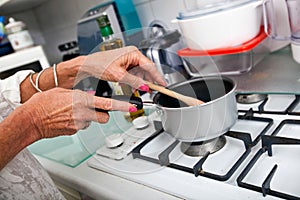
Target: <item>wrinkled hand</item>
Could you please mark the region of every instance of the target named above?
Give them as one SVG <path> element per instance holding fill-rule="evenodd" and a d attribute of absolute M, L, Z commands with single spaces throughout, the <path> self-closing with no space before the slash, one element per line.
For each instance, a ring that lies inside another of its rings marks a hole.
<path fill-rule="evenodd" d="M 145 81 L 155 82 L 161 85 L 165 86 L 166 84 L 162 76 L 157 69 L 154 63 L 152 62 L 139 51 L 136 47 L 132 46 L 121 48 L 109 51 L 100 52 L 89 55 L 84 62 L 81 70 L 86 73 L 101 79 L 104 80 L 123 83 L 127 84 L 136 89 L 141 88 L 141 86 L 145 85 Z"/>
<path fill-rule="evenodd" d="M 106 110 L 114 110 L 127 111 L 135 107 L 127 102 L 122 102 L 107 98 L 96 97 L 79 90 L 70 90 L 59 88 L 55 88 L 42 93 L 38 93 L 33 96 L 26 103 L 22 105 L 24 112 L 28 114 L 28 118 L 34 127 L 34 133 L 37 134 L 37 138 L 49 138 L 62 135 L 71 135 L 75 133 L 80 129 L 83 129 L 88 127 L 91 121 L 94 121 L 102 123 L 106 123 L 109 119 L 109 114 L 105 112 L 96 112 L 94 107 Z"/>

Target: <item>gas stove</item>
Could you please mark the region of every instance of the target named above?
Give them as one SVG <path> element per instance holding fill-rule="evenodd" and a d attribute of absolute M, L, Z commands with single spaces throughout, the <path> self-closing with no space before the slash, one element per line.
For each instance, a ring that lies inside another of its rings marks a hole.
<path fill-rule="evenodd" d="M 300 165 L 299 155 L 300 151 L 300 99 L 299 95 L 275 94 L 253 94 L 249 95 L 237 94 L 238 120 L 230 130 L 222 136 L 205 142 L 189 143 L 180 142 L 164 131 L 155 112 L 149 116 L 150 126 L 140 130 L 130 129 L 124 133 L 125 139 L 123 145 L 110 149 L 104 146 L 87 162 L 89 166 L 121 177 L 184 199 L 293 199 L 300 199 L 300 173 L 298 169 Z"/>

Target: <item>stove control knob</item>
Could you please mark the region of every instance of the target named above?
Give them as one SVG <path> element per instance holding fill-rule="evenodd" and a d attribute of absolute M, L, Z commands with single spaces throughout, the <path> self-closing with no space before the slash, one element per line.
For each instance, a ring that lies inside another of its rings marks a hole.
<path fill-rule="evenodd" d="M 133 120 L 132 122 L 135 128 L 138 129 L 143 129 L 147 127 L 148 127 L 149 123 L 148 117 L 146 116 L 143 116 L 139 117 Z"/>
<path fill-rule="evenodd" d="M 110 135 L 105 138 L 106 146 L 109 148 L 115 148 L 121 146 L 123 144 L 124 140 L 121 134 L 114 134 Z"/>

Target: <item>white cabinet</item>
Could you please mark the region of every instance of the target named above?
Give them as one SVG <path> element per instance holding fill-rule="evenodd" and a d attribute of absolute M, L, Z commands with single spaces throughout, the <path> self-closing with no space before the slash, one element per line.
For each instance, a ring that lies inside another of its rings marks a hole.
<path fill-rule="evenodd" d="M 1 72 L 21 67 L 22 66 L 27 65 L 31 63 L 38 62 L 42 69 L 44 69 L 50 66 L 46 56 L 42 47 L 43 46 L 36 46 L 34 47 L 33 47 L 18 51 L 14 53 L 4 56 L 0 57 L 0 72 Z"/>
<path fill-rule="evenodd" d="M 0 6 L 2 6 L 6 3 L 10 1 L 11 0 L 0 0 Z"/>
<path fill-rule="evenodd" d="M 30 9 L 40 5 L 49 0 L 0 0 L 0 11 L 1 15 L 5 14 L 4 15 L 18 12 Z"/>
<path fill-rule="evenodd" d="M 14 53 L 4 56 L 0 57 L 0 79 L 4 79 L 21 70 L 32 70 L 36 72 L 40 71 L 50 66 L 47 58 L 41 46 L 36 46 L 34 47 L 33 47 L 18 51 Z"/>

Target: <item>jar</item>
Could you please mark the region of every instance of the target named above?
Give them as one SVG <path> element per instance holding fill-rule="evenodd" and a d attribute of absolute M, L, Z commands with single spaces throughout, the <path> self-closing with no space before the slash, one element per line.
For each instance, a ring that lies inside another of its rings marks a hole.
<path fill-rule="evenodd" d="M 30 34 L 26 29 L 26 25 L 23 22 L 19 21 L 15 21 L 15 19 L 13 18 L 9 18 L 9 22 L 5 27 L 6 32 L 8 36 L 7 36 L 14 50 L 16 51 L 29 47 L 33 46 L 34 44 Z"/>

